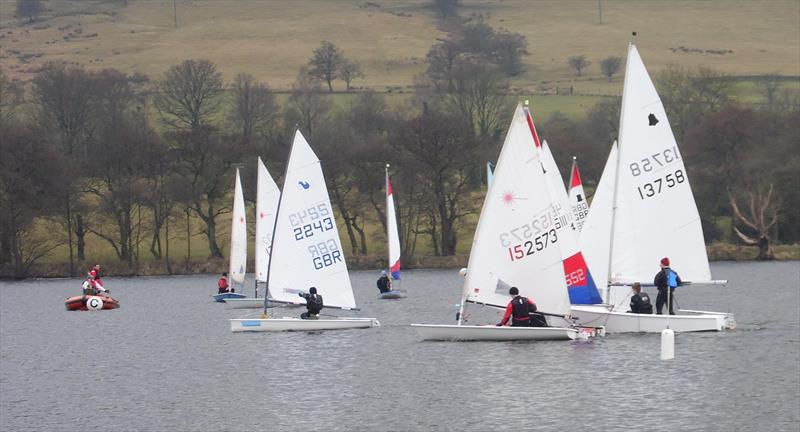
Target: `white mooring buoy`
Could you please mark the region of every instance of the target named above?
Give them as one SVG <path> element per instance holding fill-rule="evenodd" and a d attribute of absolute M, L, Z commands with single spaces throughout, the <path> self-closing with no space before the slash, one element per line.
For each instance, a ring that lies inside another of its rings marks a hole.
<path fill-rule="evenodd" d="M 668 328 L 661 331 L 661 360 L 669 360 L 674 359 L 674 331 Z"/>

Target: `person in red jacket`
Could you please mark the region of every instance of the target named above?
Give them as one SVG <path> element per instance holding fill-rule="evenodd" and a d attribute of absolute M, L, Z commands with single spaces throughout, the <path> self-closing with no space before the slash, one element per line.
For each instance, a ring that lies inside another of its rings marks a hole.
<path fill-rule="evenodd" d="M 89 273 L 93 278 L 95 284 L 100 286 L 102 288 L 104 285 L 101 279 L 101 268 L 99 264 L 95 264 L 90 270 Z"/>
<path fill-rule="evenodd" d="M 218 293 L 220 294 L 230 292 L 233 290 L 229 290 L 229 286 L 227 278 L 227 273 L 223 273 L 219 280 L 218 281 Z"/>
<path fill-rule="evenodd" d="M 511 326 L 516 327 L 528 327 L 532 326 L 532 323 L 530 314 L 536 312 L 537 308 L 533 301 L 525 297 L 519 295 L 519 291 L 517 287 L 510 287 L 509 294 L 513 297 L 507 307 L 502 320 L 496 326 L 505 326 L 511 318 Z"/>

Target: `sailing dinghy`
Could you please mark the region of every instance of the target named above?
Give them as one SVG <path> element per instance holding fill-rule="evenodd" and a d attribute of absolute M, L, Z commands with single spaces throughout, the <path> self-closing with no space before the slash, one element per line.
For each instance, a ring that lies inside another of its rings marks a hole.
<path fill-rule="evenodd" d="M 668 327 L 676 332 L 719 331 L 736 327 L 732 313 L 681 310 L 681 315 L 651 315 L 627 313 L 630 294 L 629 285 L 636 281 L 650 287 L 661 258 L 668 256 L 683 280 L 692 284 L 716 284 L 725 281 L 712 281 L 700 219 L 681 154 L 674 137 L 662 103 L 635 46 L 631 43 L 628 54 L 621 111 L 619 143 L 613 146 L 593 200 L 591 210 L 578 240 L 596 279 L 605 287 L 602 304 L 572 306 L 572 311 L 583 325 L 604 325 L 608 332 L 660 332 Z"/>
<path fill-rule="evenodd" d="M 569 182 L 570 186 L 569 191 L 569 200 L 573 214 L 574 225 L 577 232 L 581 232 L 585 221 L 588 216 L 589 211 L 589 207 L 583 187 L 577 162 L 577 158 L 573 156 L 573 159 L 570 178 Z"/>
<path fill-rule="evenodd" d="M 297 293 L 308 291 L 310 287 L 315 287 L 323 298 L 325 309 L 357 310 L 333 211 L 319 159 L 298 130 L 295 135 L 278 204 L 266 282 L 268 296 L 264 300 L 264 317 L 268 314 L 270 294 L 275 301 L 298 304 L 302 302 Z M 230 319 L 231 332 L 300 331 L 364 328 L 379 326 L 378 319 L 340 317 L 325 319 L 274 318 L 268 317 L 259 319 Z"/>
<path fill-rule="evenodd" d="M 386 199 L 386 222 L 388 245 L 388 275 L 391 281 L 400 281 L 400 245 L 394 204 L 392 187 L 388 172 L 389 165 L 387 164 L 385 169 Z M 407 297 L 406 290 L 393 289 L 379 295 L 379 299 L 399 299 Z"/>
<path fill-rule="evenodd" d="M 466 303 L 477 303 L 504 309 L 511 298 L 508 293 L 510 286 L 517 286 L 521 294 L 533 300 L 537 305 L 539 312 L 556 317 L 563 317 L 570 312 L 570 303 L 563 271 L 561 251 L 558 244 L 562 238 L 557 232 L 557 227 L 564 223 L 555 212 L 542 168 L 540 154 L 532 140 L 527 121 L 527 113 L 518 105 L 497 163 L 493 179 L 486 196 L 475 233 L 463 290 L 457 325 L 411 324 L 424 340 L 476 341 L 517 340 L 574 340 L 580 331 L 570 325 L 563 327 L 508 327 L 469 325 L 463 324 Z"/>
<path fill-rule="evenodd" d="M 229 289 L 235 289 L 239 292 L 230 292 L 211 295 L 218 302 L 224 302 L 228 299 L 247 297 L 242 292 L 244 287 L 244 283 L 246 271 L 247 251 L 247 231 L 245 215 L 245 205 L 238 167 L 236 173 L 231 230 L 230 259 L 228 276 L 229 284 Z"/>
<path fill-rule="evenodd" d="M 255 228 L 255 296 L 251 298 L 235 298 L 225 299 L 225 303 L 234 308 L 263 308 L 264 300 L 258 297 L 259 285 L 265 286 L 269 263 L 269 254 L 272 238 L 272 230 L 274 226 L 277 206 L 280 195 L 280 190 L 259 156 L 258 163 Z"/>

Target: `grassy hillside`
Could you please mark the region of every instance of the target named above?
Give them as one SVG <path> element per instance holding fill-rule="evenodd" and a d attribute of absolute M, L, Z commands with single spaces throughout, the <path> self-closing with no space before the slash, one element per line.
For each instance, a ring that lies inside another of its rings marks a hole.
<path fill-rule="evenodd" d="M 15 78 L 28 79 L 44 61 L 52 60 L 80 64 L 92 68 L 112 67 L 157 77 L 170 66 L 187 58 L 207 58 L 217 63 L 229 81 L 238 72 L 249 72 L 278 89 L 287 89 L 320 40 L 328 39 L 338 45 L 348 57 L 359 60 L 368 77 L 355 83 L 381 89 L 412 84 L 414 75 L 424 72 L 424 60 L 429 46 L 446 35 L 427 1 L 360 1 L 228 0 L 222 1 L 176 0 L 178 28 L 174 28 L 172 0 L 82 1 L 52 0 L 45 2 L 47 9 L 38 21 L 29 25 L 14 17 L 15 1 L 0 1 L 0 55 L 4 69 Z M 640 32 L 636 42 L 648 67 L 654 72 L 671 63 L 688 67 L 709 66 L 733 75 L 755 75 L 776 72 L 786 75 L 800 75 L 800 2 L 794 1 L 602 1 L 603 24 L 599 24 L 597 1 L 465 1 L 459 15 L 483 14 L 493 26 L 524 34 L 529 42 L 526 72 L 514 82 L 518 89 L 533 92 L 542 84 L 574 85 L 575 91 L 585 94 L 620 94 L 621 79 L 608 83 L 599 73 L 599 60 L 610 55 L 624 57 L 632 29 Z M 565 62 L 576 54 L 585 54 L 594 62 L 579 80 Z M 731 51 L 724 54 L 709 54 L 705 50 Z"/>

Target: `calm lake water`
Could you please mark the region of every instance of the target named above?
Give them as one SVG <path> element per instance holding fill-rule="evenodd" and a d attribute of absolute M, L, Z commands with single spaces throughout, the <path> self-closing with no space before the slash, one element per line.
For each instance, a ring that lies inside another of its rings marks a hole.
<path fill-rule="evenodd" d="M 122 305 L 117 311 L 67 312 L 62 301 L 79 292 L 79 280 L 45 280 L 0 283 L 0 431 L 195 431 L 372 431 L 619 430 L 798 431 L 800 420 L 800 262 L 713 263 L 714 277 L 731 280 L 727 286 L 680 288 L 676 300 L 684 308 L 735 312 L 738 328 L 730 332 L 676 335 L 676 360 L 659 361 L 659 335 L 610 335 L 600 340 L 565 342 L 421 342 L 408 323 L 453 323 L 462 280 L 455 270 L 404 271 L 402 285 L 410 297 L 399 301 L 377 300 L 376 272 L 351 272 L 361 316 L 379 317 L 382 328 L 315 333 L 231 334 L 228 319 L 259 312 L 248 310 L 232 310 L 208 297 L 215 287 L 216 276 L 105 278 L 106 285 Z M 471 323 L 497 322 L 499 312 L 472 306 Z M 282 309 L 286 316 L 300 314 L 297 309 Z"/>

